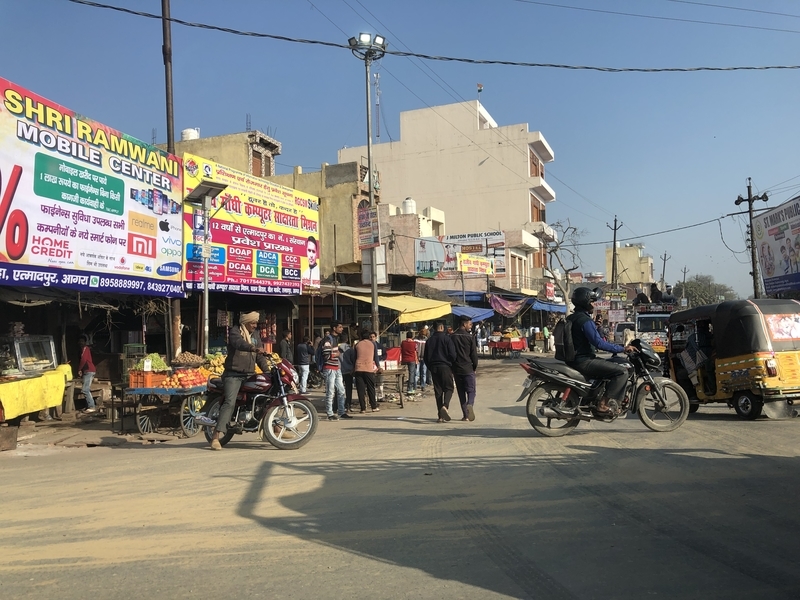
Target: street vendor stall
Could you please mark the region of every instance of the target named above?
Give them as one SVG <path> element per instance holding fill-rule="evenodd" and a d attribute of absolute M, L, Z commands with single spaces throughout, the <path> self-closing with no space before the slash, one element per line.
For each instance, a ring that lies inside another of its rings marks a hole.
<path fill-rule="evenodd" d="M 507 330 L 501 335 L 490 335 L 488 344 L 493 359 L 510 355 L 510 357 L 515 359 L 520 357 L 520 352 L 528 348 L 527 339 L 515 330 Z"/>

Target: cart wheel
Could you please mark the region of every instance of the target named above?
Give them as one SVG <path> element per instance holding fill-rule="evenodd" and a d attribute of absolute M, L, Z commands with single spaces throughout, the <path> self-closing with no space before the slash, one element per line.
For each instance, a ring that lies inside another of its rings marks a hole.
<path fill-rule="evenodd" d="M 492 349 L 491 347 L 491 357 L 493 360 L 497 359 L 499 353 L 498 349 L 493 347 Z"/>
<path fill-rule="evenodd" d="M 135 412 L 137 427 L 141 434 L 156 433 L 161 421 L 162 401 L 158 396 L 152 395 L 142 397 L 141 401 L 137 403 Z"/>
<path fill-rule="evenodd" d="M 192 437 L 200 431 L 201 426 L 195 423 L 195 418 L 205 404 L 205 400 L 200 394 L 185 397 L 181 404 L 179 416 L 181 429 L 185 437 Z"/>

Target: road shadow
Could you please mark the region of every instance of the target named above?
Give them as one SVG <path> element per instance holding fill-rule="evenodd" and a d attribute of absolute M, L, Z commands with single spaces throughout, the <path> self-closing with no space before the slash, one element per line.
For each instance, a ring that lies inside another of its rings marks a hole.
<path fill-rule="evenodd" d="M 254 473 L 236 513 L 264 527 L 352 553 L 512 597 L 535 598 L 639 598 L 655 594 L 670 598 L 794 598 L 800 596 L 800 585 L 794 558 L 800 550 L 800 519 L 795 508 L 800 486 L 799 460 L 792 458 L 724 453 L 712 448 L 611 448 L 588 445 L 538 446 L 543 452 L 531 456 L 450 458 L 442 455 L 448 435 L 497 436 L 497 430 L 449 430 L 433 441 L 428 430 L 418 432 L 428 437 L 426 459 L 263 463 Z M 290 481 L 294 490 L 304 480 L 309 481 L 306 491 L 285 492 Z M 384 589 L 386 597 L 402 594 L 400 590 Z"/>

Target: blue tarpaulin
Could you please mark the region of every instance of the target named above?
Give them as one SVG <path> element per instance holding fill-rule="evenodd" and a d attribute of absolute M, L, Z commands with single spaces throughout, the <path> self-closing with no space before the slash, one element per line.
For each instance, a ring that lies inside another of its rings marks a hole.
<path fill-rule="evenodd" d="M 452 313 L 457 316 L 461 316 L 465 315 L 470 317 L 472 320 L 477 322 L 492 318 L 496 312 L 493 309 L 479 308 L 464 306 L 452 306 Z"/>
<path fill-rule="evenodd" d="M 458 301 L 464 298 L 466 302 L 484 302 L 484 292 L 470 291 L 465 292 L 452 290 L 445 293 L 449 296 L 457 300 Z"/>
<path fill-rule="evenodd" d="M 559 313 L 566 313 L 566 305 L 564 304 L 551 303 L 542 301 L 537 299 L 533 299 L 528 302 L 532 305 L 532 310 L 540 310 Z"/>

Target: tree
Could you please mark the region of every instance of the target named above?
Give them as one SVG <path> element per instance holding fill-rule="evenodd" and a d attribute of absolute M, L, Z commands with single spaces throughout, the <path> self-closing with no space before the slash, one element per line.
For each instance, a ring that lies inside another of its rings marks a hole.
<path fill-rule="evenodd" d="M 673 294 L 676 298 L 687 297 L 689 307 L 718 303 L 722 301 L 739 299 L 738 294 L 729 286 L 725 284 L 716 283 L 713 276 L 709 275 L 696 275 L 695 277 L 685 282 L 685 287 L 683 282 L 678 283 L 673 290 Z"/>
<path fill-rule="evenodd" d="M 569 294 L 569 273 L 580 268 L 579 242 L 581 237 L 585 232 L 571 225 L 567 218 L 565 221 L 556 221 L 550 225 L 556 233 L 552 242 L 546 242 L 545 247 L 548 257 L 544 270 L 550 274 L 554 283 L 568 304 Z M 554 264 L 564 272 L 563 279 L 557 276 L 553 270 Z"/>

